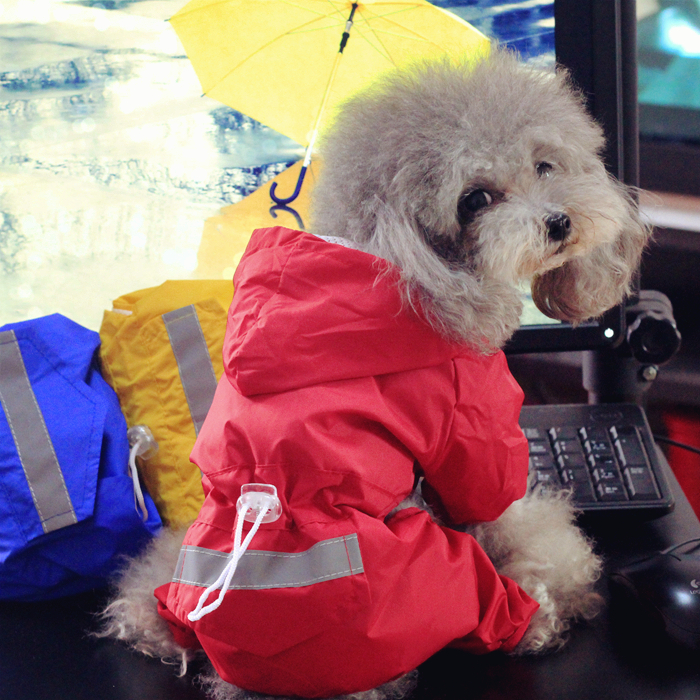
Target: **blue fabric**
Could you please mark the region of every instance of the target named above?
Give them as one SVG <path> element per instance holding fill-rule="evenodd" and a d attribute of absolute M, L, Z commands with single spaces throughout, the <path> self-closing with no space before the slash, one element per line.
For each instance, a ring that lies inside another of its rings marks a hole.
<path fill-rule="evenodd" d="M 144 522 L 135 506 L 133 487 L 128 468 L 129 449 L 126 423 L 116 395 L 99 373 L 97 354 L 99 335 L 58 314 L 49 316 L 0 328 L 14 331 L 33 391 L 42 414 L 75 511 L 78 522 L 48 534 L 44 533 L 5 413 L 0 408 L 0 599 L 37 600 L 72 594 L 103 585 L 118 566 L 122 555 L 135 555 L 161 526 L 160 518 L 150 497 L 144 493 L 149 518 Z"/>

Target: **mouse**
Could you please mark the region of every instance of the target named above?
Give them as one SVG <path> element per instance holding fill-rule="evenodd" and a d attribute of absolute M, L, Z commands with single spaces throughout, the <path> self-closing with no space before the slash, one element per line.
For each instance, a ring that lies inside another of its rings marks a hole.
<path fill-rule="evenodd" d="M 700 652 L 700 538 L 681 543 L 626 566 L 616 569 L 609 574 L 611 587 L 634 601 L 637 607 L 649 615 L 652 623 L 662 626 L 669 638 L 685 648 Z"/>

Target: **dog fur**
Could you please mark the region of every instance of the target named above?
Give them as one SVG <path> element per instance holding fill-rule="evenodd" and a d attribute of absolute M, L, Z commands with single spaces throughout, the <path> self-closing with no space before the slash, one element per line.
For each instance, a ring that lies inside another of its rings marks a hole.
<path fill-rule="evenodd" d="M 648 236 L 627 190 L 608 175 L 598 155 L 605 144 L 601 128 L 586 115 L 580 95 L 572 88 L 566 71 L 550 74 L 529 69 L 507 52 L 498 52 L 474 69 L 456 69 L 449 62 L 433 64 L 393 76 L 343 108 L 323 146 L 323 174 L 314 191 L 314 234 L 347 238 L 361 249 L 395 263 L 402 271 L 407 299 L 424 303 L 437 330 L 487 351 L 502 347 L 519 325 L 522 308 L 520 285 L 529 285 L 538 308 L 550 317 L 575 323 L 598 316 L 621 301 L 626 294 Z M 555 241 L 547 235 L 546 217 L 563 212 L 572 220 L 568 238 Z M 465 200 L 475 191 L 487 191 L 494 202 L 476 212 L 464 211 Z M 538 176 L 540 164 L 552 167 Z"/>
<path fill-rule="evenodd" d="M 473 68 L 446 62 L 420 66 L 387 79 L 346 105 L 323 144 L 323 173 L 314 193 L 314 234 L 345 239 L 348 244 L 398 265 L 405 302 L 420 307 L 441 334 L 489 353 L 503 346 L 519 325 L 523 284 L 530 287 L 537 307 L 550 317 L 576 323 L 597 316 L 625 299 L 650 231 L 640 222 L 631 193 L 607 174 L 599 156 L 604 144 L 603 132 L 586 114 L 581 96 L 573 89 L 566 72 L 544 73 L 528 68 L 507 52 L 497 51 Z M 534 491 L 511 506 L 497 522 L 469 527 L 499 571 L 518 582 L 541 606 L 515 653 L 534 653 L 561 646 L 572 621 L 594 617 L 601 603 L 593 588 L 602 566 L 592 544 L 576 525 L 574 509 L 566 495 Z M 116 583 L 114 599 L 102 614 L 102 634 L 124 640 L 140 652 L 170 660 L 184 673 L 192 653 L 177 646 L 156 610 L 153 589 L 171 578 L 183 533 L 164 532 L 143 556 L 131 562 Z M 201 682 L 215 700 L 244 700 L 257 696 L 224 683 L 211 669 Z M 409 692 L 416 679 L 411 675 L 361 696 L 366 699 L 399 697 Z M 428 507 L 417 493 L 410 504 Z"/>

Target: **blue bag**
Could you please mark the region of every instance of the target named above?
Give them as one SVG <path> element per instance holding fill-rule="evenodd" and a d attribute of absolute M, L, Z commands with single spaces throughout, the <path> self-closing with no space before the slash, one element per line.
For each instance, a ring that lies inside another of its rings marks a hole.
<path fill-rule="evenodd" d="M 59 315 L 54 315 L 1 327 L 0 335 L 0 599 L 31 601 L 54 598 L 102 586 L 120 564 L 121 555 L 135 555 L 159 529 L 162 523 L 150 497 L 144 493 L 145 514 L 135 506 L 134 485 L 128 471 L 129 453 L 126 424 L 115 393 L 101 377 L 97 362 L 99 335 Z"/>

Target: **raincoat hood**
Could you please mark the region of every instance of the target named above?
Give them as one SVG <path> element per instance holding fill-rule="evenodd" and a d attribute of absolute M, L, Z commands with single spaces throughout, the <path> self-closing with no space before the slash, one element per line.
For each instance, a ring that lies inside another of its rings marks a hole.
<path fill-rule="evenodd" d="M 255 231 L 234 276 L 235 295 L 229 314 L 224 353 L 224 365 L 228 379 L 239 392 L 246 396 L 291 390 L 331 381 L 379 375 L 435 366 L 465 351 L 426 329 L 427 323 L 419 312 L 407 313 L 399 288 L 399 271 L 394 265 L 372 255 L 329 242 L 312 234 L 276 227 Z"/>

